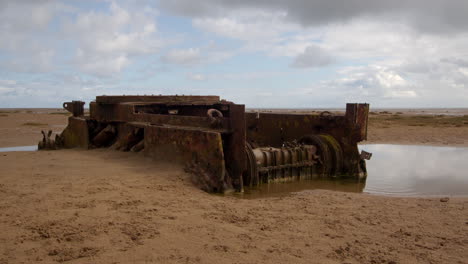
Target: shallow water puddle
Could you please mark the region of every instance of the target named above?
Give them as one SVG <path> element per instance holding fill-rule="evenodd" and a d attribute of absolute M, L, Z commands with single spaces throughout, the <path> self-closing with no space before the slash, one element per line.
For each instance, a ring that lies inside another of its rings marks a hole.
<path fill-rule="evenodd" d="M 373 153 L 372 159 L 367 162 L 368 175 L 364 192 L 376 194 L 407 196 L 413 196 L 468 195 L 468 148 L 423 146 L 401 145 L 376 144 L 374 145 L 364 145 L 359 147 Z"/>
<path fill-rule="evenodd" d="M 321 189 L 328 190 L 350 192 L 359 193 L 363 192 L 365 186 L 365 182 L 357 183 L 353 180 L 348 181 L 342 180 L 328 180 L 319 179 L 315 180 L 309 180 L 297 181 L 281 183 L 277 183 L 263 184 L 262 186 L 255 188 L 248 188 L 242 193 L 234 193 L 234 195 L 241 198 L 250 199 L 262 198 L 271 197 L 278 197 L 285 196 L 291 193 L 313 190 Z"/>
<path fill-rule="evenodd" d="M 5 152 L 22 151 L 36 151 L 38 150 L 38 146 L 36 145 L 33 145 L 29 146 L 24 146 L 10 147 L 6 147 L 0 148 L 0 152 Z"/>
<path fill-rule="evenodd" d="M 264 184 L 258 188 L 246 190 L 240 197 L 248 199 L 277 196 L 283 196 L 293 192 L 297 192 L 318 189 L 322 189 L 349 192 L 362 192 L 381 195 L 404 196 L 443 196 L 447 195 L 462 196 L 468 196 L 468 148 L 423 146 L 378 144 L 360 145 L 360 149 L 373 153 L 372 159 L 367 161 L 368 179 L 361 182 L 337 180 L 315 180 L 281 183 Z"/>

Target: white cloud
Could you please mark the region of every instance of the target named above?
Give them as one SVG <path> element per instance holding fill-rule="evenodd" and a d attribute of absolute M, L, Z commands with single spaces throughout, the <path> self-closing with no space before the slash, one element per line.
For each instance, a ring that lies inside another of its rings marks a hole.
<path fill-rule="evenodd" d="M 63 32 L 71 39 L 77 39 L 78 45 L 74 61 L 77 66 L 84 72 L 100 76 L 108 76 L 122 71 L 131 62 L 132 57 L 156 53 L 163 43 L 157 34 L 157 27 L 153 17 L 154 12 L 143 7 L 139 9 L 130 11 L 123 8 L 115 2 L 111 2 L 108 12 L 98 12 L 92 11 L 79 13 L 74 21 L 70 21 L 64 25 Z"/>
<path fill-rule="evenodd" d="M 158 34 L 157 27 L 155 20 L 156 11 L 145 5 L 135 4 L 123 7 L 124 2 L 108 2 L 108 10 L 85 10 L 71 6 L 56 0 L 39 0 L 35 1 L 12 1 L 0 3 L 0 51 L 8 54 L 5 59 L 0 62 L 0 69 L 12 72 L 49 72 L 63 68 L 64 63 L 71 61 L 72 70 L 99 76 L 108 76 L 122 71 L 131 61 L 139 56 L 156 53 L 164 42 Z M 74 49 L 74 55 L 70 55 L 70 49 Z M 56 29 L 57 25 L 52 23 L 59 23 L 59 30 Z M 62 64 L 62 67 L 58 68 L 56 64 Z"/>
<path fill-rule="evenodd" d="M 0 70 L 5 69 L 9 71 L 22 72 L 42 72 L 47 71 L 53 68 L 53 61 L 55 53 L 54 48 L 49 45 L 51 39 L 47 38 L 47 29 L 49 24 L 55 15 L 59 10 L 60 5 L 53 1 L 40 0 L 36 1 L 9 1 L 0 3 L 0 52 L 4 52 L 7 54 L 0 63 Z"/>
<path fill-rule="evenodd" d="M 146 91 L 152 92 L 160 72 L 164 72 L 164 81 L 172 82 L 164 92 L 193 93 L 211 92 L 209 85 L 225 84 L 227 88 L 217 88 L 220 93 L 228 94 L 240 102 L 268 105 L 311 105 L 311 98 L 323 106 L 341 105 L 347 101 L 364 101 L 389 106 L 466 105 L 468 101 L 468 7 L 467 1 L 403 0 L 390 1 L 354 0 L 347 1 L 309 0 L 286 1 L 280 0 L 207 0 L 203 1 L 181 0 L 160 0 L 161 5 L 171 11 L 191 18 L 191 25 L 166 14 L 161 16 L 151 0 L 138 0 L 87 2 L 83 6 L 71 1 L 49 0 L 24 0 L 20 1 L 0 1 L 0 79 L 0 105 L 10 104 L 15 99 L 19 102 L 35 99 L 35 103 L 45 103 L 72 97 L 79 99 L 99 93 L 127 93 L 130 86 L 135 93 Z M 203 81 L 207 88 L 195 90 L 198 84 L 186 80 Z M 310 69 L 314 71 L 292 69 L 287 66 Z M 222 68 L 212 64 L 223 62 Z M 236 55 L 236 60 L 227 61 Z M 173 20 L 178 23 L 172 28 Z M 180 68 L 189 67 L 189 71 Z"/>
<path fill-rule="evenodd" d="M 187 75 L 187 79 L 197 81 L 204 81 L 206 80 L 206 76 L 202 74 L 196 73 L 190 73 Z"/>
<path fill-rule="evenodd" d="M 52 71 L 55 67 L 54 63 L 55 51 L 52 49 L 45 48 L 34 53 L 32 50 L 25 50 L 16 54 L 12 58 L 0 61 L 0 69 L 7 69 L 8 71 L 28 73 L 42 73 Z"/>
<path fill-rule="evenodd" d="M 325 88 L 329 87 L 338 91 L 342 91 L 343 93 L 356 98 L 362 97 L 361 98 L 367 101 L 372 101 L 379 100 L 382 98 L 399 98 L 416 97 L 417 93 L 413 89 L 415 88 L 413 83 L 405 79 L 397 72 L 387 67 L 383 67 L 374 65 L 369 67 L 350 67 L 341 71 L 341 77 L 335 80 L 322 82 L 321 87 Z"/>
<path fill-rule="evenodd" d="M 347 67 L 340 71 L 338 77 L 332 80 L 322 81 L 316 84 L 311 84 L 310 87 L 303 89 L 305 99 L 311 97 L 330 105 L 343 104 L 347 102 L 367 102 L 376 107 L 448 107 L 446 106 L 456 107 L 463 106 L 468 97 L 468 93 L 466 93 L 466 88 L 449 75 L 443 79 L 435 79 L 428 75 L 413 75 L 403 71 L 399 65 L 390 65 L 386 66 L 372 65 L 367 66 L 359 66 Z"/>
<path fill-rule="evenodd" d="M 89 54 L 85 54 L 82 50 L 78 50 L 75 60 L 77 63 L 81 71 L 92 74 L 98 76 L 110 76 L 113 74 L 121 72 L 129 63 L 129 58 L 125 54 L 113 55 L 113 54 L 107 56 L 100 54 L 93 57 Z"/>
<path fill-rule="evenodd" d="M 215 45 L 209 45 L 196 48 L 176 49 L 172 49 L 168 51 L 168 52 L 161 56 L 161 60 L 163 63 L 176 65 L 179 66 L 191 66 L 203 64 L 216 63 L 223 61 L 233 56 L 237 52 L 234 50 L 221 50 Z"/>
<path fill-rule="evenodd" d="M 0 107 L 42 107 L 47 106 L 60 107 L 62 102 L 73 100 L 83 100 L 87 102 L 91 101 L 98 94 L 111 94 L 118 80 L 107 78 L 104 79 L 92 77 L 86 77 L 76 74 L 68 74 L 58 73 L 47 76 L 40 76 L 36 77 L 31 80 L 19 80 L 15 81 L 9 80 L 0 80 L 0 87 L 7 88 L 0 92 Z M 122 89 L 119 93 L 123 93 Z"/>
<path fill-rule="evenodd" d="M 6 87 L 4 87 L 0 86 L 0 94 L 2 94 L 3 95 L 14 91 L 14 88 Z"/>
<path fill-rule="evenodd" d="M 190 48 L 188 49 L 176 49 L 170 50 L 166 55 L 162 56 L 162 60 L 167 63 L 185 65 L 192 65 L 200 63 L 202 61 L 202 57 L 200 53 L 200 49 L 196 48 Z"/>
<path fill-rule="evenodd" d="M 193 24 L 196 28 L 230 38 L 243 40 L 249 42 L 255 41 L 261 39 L 268 39 L 270 40 L 279 36 L 282 32 L 299 29 L 299 26 L 289 22 L 285 21 L 286 13 L 282 11 L 276 12 L 268 12 L 258 9 L 251 10 L 247 9 L 240 12 L 232 12 L 226 16 L 218 17 L 196 18 L 193 19 Z"/>
<path fill-rule="evenodd" d="M 293 27 L 281 27 L 283 21 L 279 20 L 269 26 L 272 28 L 281 29 L 272 34 L 261 37 L 248 39 L 240 33 L 232 34 L 247 28 L 251 32 L 261 31 L 267 21 L 252 23 L 235 18 L 229 18 L 236 22 L 235 26 L 228 27 L 227 33 L 222 31 L 222 23 L 219 23 L 219 29 L 215 30 L 207 26 L 202 29 L 231 38 L 236 38 L 244 42 L 243 52 L 259 51 L 271 56 L 286 56 L 294 58 L 291 65 L 300 68 L 327 67 L 333 62 L 333 66 L 338 68 L 340 64 L 356 64 L 361 66 L 345 67 L 338 71 L 338 75 L 335 80 L 323 81 L 320 85 L 311 83 L 314 94 L 322 92 L 321 101 L 336 105 L 340 101 L 362 101 L 373 102 L 379 105 L 419 106 L 442 105 L 466 105 L 468 83 L 467 72 L 468 61 L 464 58 L 468 56 L 468 33 L 453 34 L 449 39 L 443 35 L 422 33 L 398 20 L 393 22 L 381 22 L 367 18 L 353 20 L 344 24 L 337 23 L 313 28 L 297 30 Z M 194 21 L 200 20 L 216 22 L 218 18 L 196 17 Z M 320 91 L 315 90 L 318 86 Z"/>
<path fill-rule="evenodd" d="M 14 80 L 1 80 L 0 78 L 0 85 L 15 85 L 17 82 Z"/>
<path fill-rule="evenodd" d="M 252 72 L 230 73 L 211 74 L 189 73 L 186 78 L 193 80 L 204 80 L 202 81 L 211 80 L 221 80 L 226 81 L 224 80 L 235 81 L 248 81 L 259 80 L 263 79 L 266 80 L 271 79 L 275 77 L 286 76 L 288 72 L 281 72 Z"/>
<path fill-rule="evenodd" d="M 465 76 L 468 77 L 468 68 L 458 68 L 458 71 Z"/>
<path fill-rule="evenodd" d="M 386 97 L 397 98 L 412 98 L 417 97 L 417 93 L 414 91 L 409 90 L 407 91 L 389 91 Z"/>
<path fill-rule="evenodd" d="M 156 31 L 156 25 L 152 16 L 145 13 L 144 9 L 131 12 L 122 8 L 114 2 L 110 4 L 109 13 L 97 13 L 93 11 L 81 13 L 79 13 L 75 21 L 70 22 L 64 26 L 63 30 L 74 36 L 78 36 L 80 43 L 80 49 L 92 53 L 124 53 L 136 55 L 150 53 L 155 51 L 159 47 L 160 43 L 154 34 Z"/>
<path fill-rule="evenodd" d="M 333 62 L 333 58 L 328 54 L 328 52 L 318 46 L 314 45 L 311 45 L 305 48 L 304 52 L 298 55 L 297 56 L 292 64 L 293 67 L 302 68 L 310 68 L 327 66 Z"/>
<path fill-rule="evenodd" d="M 42 30 L 46 28 L 57 11 L 58 5 L 56 1 L 52 0 L 39 0 L 35 1 L 4 1 L 0 2 L 0 19 L 1 25 L 0 29 L 5 32 L 22 34 L 27 34 L 37 30 Z M 3 45 L 7 45 L 12 44 L 7 42 L 3 42 Z M 15 46 L 10 46 L 11 48 L 15 48 Z"/>

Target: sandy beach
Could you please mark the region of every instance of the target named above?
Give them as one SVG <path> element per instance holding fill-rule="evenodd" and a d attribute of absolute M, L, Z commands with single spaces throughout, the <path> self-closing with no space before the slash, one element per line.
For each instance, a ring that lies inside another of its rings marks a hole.
<path fill-rule="evenodd" d="M 230 196 L 208 194 L 193 186 L 183 168 L 152 160 L 139 154 L 98 149 L 0 153 L 0 263 L 230 263 L 388 263 L 468 263 L 468 197 L 433 198 L 403 198 L 319 190 L 294 193 L 286 196 L 248 200 Z M 418 144 L 468 147 L 468 110 L 455 116 L 440 113 L 418 114 L 413 112 L 380 110 L 370 114 L 368 143 Z M 60 110 L 49 109 L 5 110 L 0 111 L 0 147 L 35 145 L 41 138 L 40 130 L 51 129 L 57 133 L 65 127 L 68 115 Z"/>

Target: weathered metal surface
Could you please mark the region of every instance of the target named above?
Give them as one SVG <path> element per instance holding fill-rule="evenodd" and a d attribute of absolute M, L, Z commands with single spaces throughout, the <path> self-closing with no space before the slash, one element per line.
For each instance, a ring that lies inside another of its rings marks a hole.
<path fill-rule="evenodd" d="M 159 160 L 164 160 L 185 165 L 189 165 L 189 167 L 199 167 L 199 169 L 204 171 L 204 174 L 194 179 L 194 183 L 204 190 L 212 192 L 218 192 L 222 191 L 228 187 L 229 181 L 225 182 L 226 170 L 223 147 L 223 143 L 221 138 L 221 134 L 213 131 L 187 128 L 185 127 L 175 127 L 155 126 L 151 125 L 145 128 L 145 136 L 144 141 L 146 153 Z"/>
<path fill-rule="evenodd" d="M 319 158 L 316 154 L 316 147 L 312 145 L 302 145 L 294 144 L 294 146 L 277 148 L 266 147 L 250 149 L 250 154 L 247 156 L 252 156 L 256 166 L 256 171 L 245 176 L 247 185 L 259 185 L 262 183 L 281 182 L 304 179 L 310 179 L 317 176 L 316 172 L 314 168 L 317 163 Z"/>
<path fill-rule="evenodd" d="M 90 103 L 90 115 L 91 119 L 101 122 L 145 122 L 153 124 L 183 125 L 187 126 L 211 128 L 212 126 L 212 119 L 207 114 L 208 110 L 216 107 L 221 108 L 219 105 L 185 106 L 180 106 L 180 111 L 176 114 L 170 114 L 169 110 L 176 110 L 177 106 L 169 106 L 166 104 L 159 104 L 151 103 L 147 105 L 129 104 L 106 104 Z M 223 117 L 219 117 L 220 128 L 228 128 L 229 126 L 228 120 Z M 188 112 L 187 108 L 191 108 L 192 112 Z"/>
<path fill-rule="evenodd" d="M 73 101 L 71 102 L 67 102 L 63 103 L 63 108 L 72 113 L 74 117 L 79 117 L 84 115 L 84 106 L 85 102 L 79 101 Z"/>
<path fill-rule="evenodd" d="M 85 118 L 75 117 L 69 117 L 68 121 L 69 121 L 68 125 L 65 129 L 60 136 L 60 142 L 59 146 L 66 148 L 89 148 L 90 144 L 89 139 L 89 134 L 87 121 Z"/>
<path fill-rule="evenodd" d="M 354 141 L 358 142 L 367 139 L 368 116 L 369 110 L 369 104 L 347 104 L 346 109 L 346 119 L 351 130 Z"/>
<path fill-rule="evenodd" d="M 361 149 L 360 158 L 366 160 L 370 160 L 372 156 L 372 153 L 362 150 Z"/>
<path fill-rule="evenodd" d="M 93 136 L 92 142 L 95 147 L 101 147 L 110 146 L 113 142 L 115 138 L 117 133 L 116 129 L 113 125 L 109 124 L 103 129 L 94 137 Z"/>
<path fill-rule="evenodd" d="M 56 145 L 56 140 L 52 139 L 51 140 L 52 130 L 49 130 L 47 134 L 46 135 L 45 131 L 41 131 L 43 138 L 38 144 L 38 150 L 54 150 L 58 148 L 57 143 Z"/>
<path fill-rule="evenodd" d="M 281 146 L 284 142 L 298 140 L 306 135 L 313 134 L 327 134 L 332 136 L 338 140 L 344 139 L 348 141 L 356 143 L 366 139 L 367 135 L 367 127 L 369 104 L 347 104 L 347 110 L 345 115 L 335 115 L 289 114 L 265 113 L 246 113 L 246 126 L 247 138 L 256 144 L 266 146 Z"/>
<path fill-rule="evenodd" d="M 329 134 L 337 138 L 339 138 L 345 134 L 345 127 L 347 124 L 344 116 L 340 116 L 326 117 L 317 115 L 305 114 L 287 114 L 265 113 L 246 113 L 246 129 L 247 137 L 250 141 L 259 146 L 272 146 L 279 147 L 285 142 L 289 142 L 301 139 L 303 136 L 311 134 Z"/>
<path fill-rule="evenodd" d="M 245 118 L 245 109 L 244 105 L 240 105 L 230 104 L 227 117 L 229 121 L 229 126 L 228 128 L 230 132 L 223 135 L 224 146 L 224 150 L 226 158 L 226 166 L 228 173 L 232 180 L 232 183 L 236 190 L 243 191 L 243 180 L 242 175 L 246 168 L 245 143 L 246 145 Z"/>
<path fill-rule="evenodd" d="M 320 177 L 350 177 L 361 178 L 366 176 L 365 163 L 357 148 L 357 143 L 367 138 L 367 120 L 369 104 L 348 104 L 344 115 L 334 115 L 326 111 L 319 115 L 297 114 L 245 113 L 245 106 L 222 100 L 217 96 L 98 96 L 95 102 L 90 102 L 90 116 L 82 116 L 83 102 L 73 101 L 63 105 L 75 116 L 69 118 L 69 125 L 54 142 L 44 135 L 42 146 L 95 148 L 99 147 L 109 147 L 116 150 L 138 152 L 142 151 L 158 160 L 167 160 L 184 164 L 192 174 L 194 183 L 206 191 L 222 192 L 232 188 L 241 192 L 245 186 L 256 186 L 266 182 L 288 181 L 298 179 Z"/>
<path fill-rule="evenodd" d="M 369 104 L 347 104 L 346 113 L 343 115 L 334 115 L 329 112 L 325 112 L 317 115 L 307 114 L 288 114 L 266 113 L 246 113 L 246 127 L 247 139 L 252 146 L 265 146 L 280 147 L 286 142 L 298 141 L 307 144 L 314 144 L 318 149 L 323 165 L 318 166 L 322 176 L 343 177 L 365 177 L 366 175 L 362 168 L 362 164 L 357 147 L 357 143 L 367 138 L 367 128 Z"/>
<path fill-rule="evenodd" d="M 321 177 L 325 177 L 329 176 L 334 177 L 341 175 L 343 171 L 347 171 L 346 167 L 343 170 L 343 155 L 341 147 L 339 143 L 335 139 L 335 138 L 329 135 L 319 134 L 321 135 L 308 135 L 303 137 L 300 141 L 301 143 L 315 146 L 317 150 L 316 154 L 318 155 L 317 174 Z"/>

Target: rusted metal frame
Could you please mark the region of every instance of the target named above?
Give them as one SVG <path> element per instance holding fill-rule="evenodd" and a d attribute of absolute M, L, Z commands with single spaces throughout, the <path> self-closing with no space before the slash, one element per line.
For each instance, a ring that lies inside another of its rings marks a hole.
<path fill-rule="evenodd" d="M 205 190 L 219 192 L 223 191 L 226 187 L 225 176 L 226 172 L 225 165 L 225 158 L 223 150 L 221 135 L 220 133 L 183 128 L 178 128 L 153 125 L 146 126 L 144 133 L 145 153 L 146 153 L 158 159 L 179 163 L 186 166 L 194 166 L 200 169 L 196 171 L 203 175 L 194 175 L 193 180 Z"/>
<path fill-rule="evenodd" d="M 138 106 L 151 106 L 156 105 L 177 106 L 186 106 L 188 107 L 193 106 L 197 107 L 198 106 L 213 106 L 218 109 L 221 108 L 220 110 L 227 110 L 230 108 L 227 106 L 233 103 L 222 103 L 214 102 L 200 101 L 180 102 L 167 101 L 167 102 L 162 101 L 160 102 L 153 102 L 150 101 L 146 102 L 127 102 L 115 103 L 124 105 L 127 104 Z M 103 104 L 105 103 L 100 103 Z M 225 106 L 227 107 L 222 107 Z"/>
<path fill-rule="evenodd" d="M 153 124 L 163 124 L 183 126 L 188 126 L 210 128 L 212 127 L 212 123 L 209 117 L 195 116 L 169 115 L 155 114 L 134 113 L 133 104 L 127 104 L 105 105 L 98 104 L 96 105 L 92 104 L 92 118 L 98 121 L 103 122 L 147 122 Z M 229 119 L 220 116 L 219 121 L 219 128 L 223 128 L 225 129 L 229 128 Z"/>
<path fill-rule="evenodd" d="M 257 118 L 257 113 L 246 113 L 247 127 L 247 138 L 249 142 L 255 141 L 254 142 L 261 146 L 266 146 L 281 147 L 284 142 L 298 140 L 307 135 L 312 134 L 322 134 L 320 133 L 330 134 L 337 138 L 343 137 L 346 133 L 341 132 L 346 125 L 345 117 L 341 115 L 328 117 L 321 117 L 317 115 L 299 114 L 287 114 L 265 113 L 260 113 Z"/>
<path fill-rule="evenodd" d="M 161 126 L 168 128 L 173 128 L 178 129 L 178 128 L 182 129 L 193 130 L 198 130 L 206 132 L 212 132 L 224 134 L 228 134 L 233 133 L 229 130 L 225 129 L 211 128 L 195 127 L 179 126 L 162 124 Z M 150 123 L 148 122 L 128 122 L 128 124 L 134 127 L 144 128 L 153 124 Z"/>
<path fill-rule="evenodd" d="M 314 134 L 326 134 L 335 138 L 340 145 L 343 152 L 343 166 L 336 174 L 349 177 L 363 176 L 360 170 L 360 160 L 357 148 L 357 142 L 365 139 L 366 133 L 368 104 L 350 104 L 347 108 L 347 115 L 317 116 L 318 115 L 261 113 L 257 117 L 256 113 L 246 113 L 248 131 L 248 142 L 254 142 L 261 146 L 273 146 L 277 147 L 285 141 L 296 140 L 307 135 Z"/>
<path fill-rule="evenodd" d="M 134 104 L 134 114 L 149 114 L 156 115 L 154 114 L 177 116 L 190 116 L 207 117 L 211 117 L 212 113 L 218 111 L 218 117 L 222 117 L 224 115 L 228 115 L 229 105 L 225 104 L 195 104 L 197 105 L 187 104 L 183 105 L 179 104 Z M 217 125 L 222 118 L 217 118 L 214 120 L 210 118 L 211 121 L 217 121 L 215 122 Z"/>
<path fill-rule="evenodd" d="M 343 161 L 343 167 L 342 174 L 338 176 L 348 178 L 364 178 L 367 176 L 362 170 L 360 165 L 361 159 L 357 144 L 353 141 L 349 140 L 341 142 L 342 148 L 345 155 Z"/>
<path fill-rule="evenodd" d="M 277 165 L 261 167 L 259 168 L 259 172 L 265 172 L 274 170 L 278 170 L 292 168 L 311 167 L 315 165 L 316 163 L 317 162 L 309 161 L 303 161 L 305 162 L 292 163 L 294 164 Z"/>
<path fill-rule="evenodd" d="M 114 124 L 118 132 L 116 136 L 116 139 L 114 143 L 111 147 L 112 149 L 117 150 L 128 151 L 132 149 L 132 148 L 143 140 L 144 140 L 144 129 L 149 125 L 142 123 L 121 122 Z"/>
<path fill-rule="evenodd" d="M 172 125 L 162 124 L 161 125 L 153 124 L 146 122 L 147 123 L 141 122 L 136 122 L 139 124 L 155 125 L 164 127 L 169 128 L 180 129 L 191 130 L 195 130 L 205 132 L 210 132 L 219 133 L 223 135 L 228 135 L 232 134 L 232 131 L 228 129 L 216 128 L 197 127 L 187 126 Z M 130 122 L 133 123 L 135 122 Z"/>
<path fill-rule="evenodd" d="M 121 110 L 119 105 L 115 104 L 99 104 L 95 102 L 91 102 L 90 105 L 90 118 L 97 121 L 101 122 L 120 121 L 117 117 L 118 117 L 118 111 L 120 111 Z"/>
<path fill-rule="evenodd" d="M 353 139 L 357 142 L 367 139 L 368 117 L 369 109 L 369 104 L 350 104 L 348 103 L 346 107 L 346 119 L 351 130 L 353 135 Z"/>
<path fill-rule="evenodd" d="M 128 122 L 128 124 L 135 127 L 144 128 L 150 125 L 150 123 L 146 122 Z"/>
<path fill-rule="evenodd" d="M 62 107 L 71 113 L 72 113 L 74 117 L 79 117 L 84 115 L 84 106 L 85 102 L 81 101 L 73 101 L 71 102 L 64 102 Z"/>
<path fill-rule="evenodd" d="M 68 124 L 64 131 L 61 133 L 60 137 L 62 141 L 61 146 L 65 148 L 73 148 L 77 147 L 82 148 L 89 148 L 89 143 L 90 143 L 87 119 L 79 117 L 68 117 Z"/>
<path fill-rule="evenodd" d="M 163 124 L 181 126 L 209 128 L 212 127 L 211 121 L 208 117 L 188 116 L 167 115 L 151 114 L 134 114 L 130 117 L 131 121 L 144 122 L 148 122 L 152 124 Z M 219 128 L 229 128 L 229 121 L 225 118 L 220 118 L 220 124 Z"/>
<path fill-rule="evenodd" d="M 242 175 L 246 168 L 247 167 L 245 150 L 246 144 L 245 105 L 230 104 L 229 107 L 228 117 L 226 117 L 229 123 L 229 129 L 231 133 L 223 137 L 224 141 L 224 151 L 226 162 L 226 168 L 232 180 L 235 189 L 239 191 L 243 191 L 243 180 Z"/>
<path fill-rule="evenodd" d="M 129 95 L 124 96 L 96 96 L 96 102 L 104 104 L 113 104 L 129 102 L 182 102 L 200 102 L 215 103 L 220 101 L 220 96 L 163 96 L 155 95 L 147 96 Z"/>
<path fill-rule="evenodd" d="M 175 103 L 171 102 L 161 103 L 146 103 L 130 102 L 128 103 L 120 103 L 120 105 L 133 105 L 135 114 L 139 111 L 137 110 L 147 108 L 151 110 L 155 108 L 160 109 L 164 109 L 168 110 L 168 108 L 182 110 L 187 115 L 191 115 L 206 116 L 209 109 L 216 109 L 222 112 L 228 116 L 229 107 L 233 103 L 208 103 L 204 102 L 200 103 L 195 102 L 183 103 Z"/>

